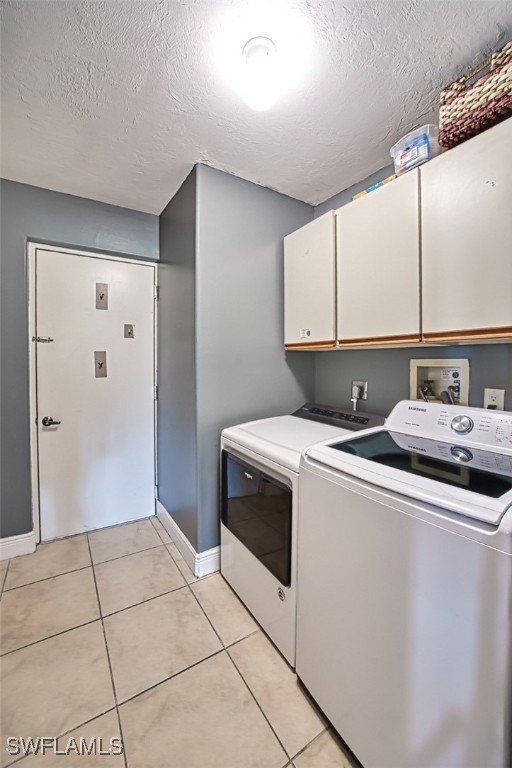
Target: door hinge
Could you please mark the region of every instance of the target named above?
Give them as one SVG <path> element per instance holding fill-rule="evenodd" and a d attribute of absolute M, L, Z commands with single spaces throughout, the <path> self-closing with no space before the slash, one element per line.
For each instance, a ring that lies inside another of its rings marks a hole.
<path fill-rule="evenodd" d="M 156 384 L 154 387 L 154 400 L 158 400 L 158 387 Z"/>
<path fill-rule="evenodd" d="M 154 288 L 154 297 L 157 301 L 160 297 L 159 295 L 160 287 L 157 285 L 155 285 Z"/>
<path fill-rule="evenodd" d="M 159 488 L 158 484 L 154 486 L 154 496 L 157 501 L 158 499 Z"/>
<path fill-rule="evenodd" d="M 49 337 L 39 336 L 33 336 L 32 339 L 33 342 L 42 343 L 50 343 L 54 342 L 54 339 L 48 336 Z"/>

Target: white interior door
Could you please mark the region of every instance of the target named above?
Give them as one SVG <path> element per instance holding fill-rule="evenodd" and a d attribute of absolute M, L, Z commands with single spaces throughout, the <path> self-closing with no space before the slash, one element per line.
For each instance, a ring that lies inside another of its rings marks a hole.
<path fill-rule="evenodd" d="M 140 518 L 154 513 L 155 451 L 154 387 L 155 383 L 154 304 L 155 266 L 70 253 L 36 249 L 36 331 L 37 413 L 40 523 L 43 541 Z M 49 419 L 59 423 L 47 426 Z"/>

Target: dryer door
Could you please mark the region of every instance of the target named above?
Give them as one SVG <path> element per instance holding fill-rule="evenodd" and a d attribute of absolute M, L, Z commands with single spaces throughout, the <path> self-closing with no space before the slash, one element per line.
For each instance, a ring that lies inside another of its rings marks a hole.
<path fill-rule="evenodd" d="M 224 450 L 222 456 L 221 521 L 243 545 L 285 586 L 290 586 L 291 580 L 292 499 L 292 490 L 284 480 L 279 480 L 255 468 Z"/>

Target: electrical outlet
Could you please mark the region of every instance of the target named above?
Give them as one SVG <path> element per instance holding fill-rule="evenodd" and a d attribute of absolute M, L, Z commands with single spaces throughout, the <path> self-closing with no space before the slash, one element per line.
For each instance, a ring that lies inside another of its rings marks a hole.
<path fill-rule="evenodd" d="M 484 388 L 484 408 L 488 409 L 497 410 L 504 410 L 504 400 L 505 390 L 501 389 Z"/>

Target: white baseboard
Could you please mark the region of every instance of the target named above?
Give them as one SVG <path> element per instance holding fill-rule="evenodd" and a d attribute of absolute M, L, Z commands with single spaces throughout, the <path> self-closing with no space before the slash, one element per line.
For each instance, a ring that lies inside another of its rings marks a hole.
<path fill-rule="evenodd" d="M 35 532 L 33 531 L 28 533 L 0 539 L 0 561 L 16 557 L 22 555 L 33 553 L 36 548 L 36 539 Z"/>
<path fill-rule="evenodd" d="M 206 576 L 219 570 L 220 566 L 220 547 L 218 546 L 200 553 L 196 551 L 174 520 L 158 499 L 156 502 L 156 512 L 158 518 L 176 546 L 185 561 L 196 577 Z"/>
<path fill-rule="evenodd" d="M 197 578 L 219 571 L 220 567 L 220 546 L 215 547 L 210 549 L 196 554 L 195 568 L 194 572 Z"/>

